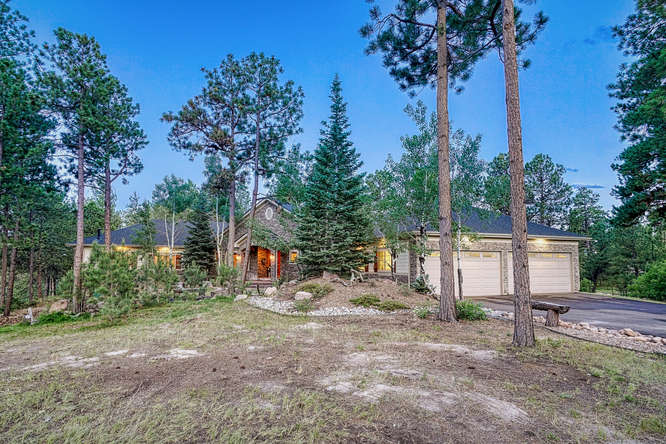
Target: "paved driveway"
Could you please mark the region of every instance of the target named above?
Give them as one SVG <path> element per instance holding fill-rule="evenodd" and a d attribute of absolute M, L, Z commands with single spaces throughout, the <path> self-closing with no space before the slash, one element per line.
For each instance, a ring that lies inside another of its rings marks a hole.
<path fill-rule="evenodd" d="M 616 298 L 605 296 L 576 293 L 560 295 L 539 295 L 533 296 L 533 300 L 557 303 L 570 306 L 571 310 L 560 318 L 570 322 L 588 322 L 592 325 L 614 329 L 628 328 L 646 334 L 666 337 L 666 304 L 661 304 L 650 302 Z M 513 311 L 513 301 L 511 296 L 498 296 L 494 297 L 474 298 L 486 306 L 498 310 Z M 540 314 L 545 316 L 545 312 L 534 312 Z"/>

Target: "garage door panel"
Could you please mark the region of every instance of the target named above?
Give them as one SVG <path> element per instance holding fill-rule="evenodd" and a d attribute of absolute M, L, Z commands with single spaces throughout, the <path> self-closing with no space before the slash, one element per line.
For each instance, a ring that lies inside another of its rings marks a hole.
<path fill-rule="evenodd" d="M 535 294 L 544 293 L 567 293 L 572 291 L 572 281 L 571 254 L 567 253 L 529 253 L 530 291 Z M 513 287 L 513 267 L 512 256 L 510 253 L 508 257 L 509 282 L 508 289 L 511 294 L 514 292 Z"/>
<path fill-rule="evenodd" d="M 463 294 L 465 297 L 472 296 L 478 296 L 497 295 L 501 294 L 501 257 L 499 252 L 463 252 L 461 264 L 463 276 Z M 440 287 L 440 257 L 436 254 L 426 257 L 425 271 L 429 278 L 431 284 L 439 291 Z M 457 258 L 457 254 L 454 252 L 454 275 L 456 296 L 458 293 Z"/>

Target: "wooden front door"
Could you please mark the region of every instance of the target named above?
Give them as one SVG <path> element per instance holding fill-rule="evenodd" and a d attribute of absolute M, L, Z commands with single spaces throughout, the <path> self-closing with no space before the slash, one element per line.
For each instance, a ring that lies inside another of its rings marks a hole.
<path fill-rule="evenodd" d="M 270 278 L 271 276 L 270 271 L 271 273 L 271 255 L 270 250 L 265 248 L 259 247 L 257 249 L 257 278 Z"/>

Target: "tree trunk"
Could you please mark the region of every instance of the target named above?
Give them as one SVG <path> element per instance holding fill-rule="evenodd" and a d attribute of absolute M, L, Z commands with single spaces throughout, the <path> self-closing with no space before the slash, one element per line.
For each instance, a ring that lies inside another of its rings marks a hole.
<path fill-rule="evenodd" d="M 9 274 L 7 289 L 5 296 L 4 316 L 9 316 L 11 308 L 11 304 L 13 299 L 13 294 L 16 271 L 16 263 L 17 249 L 19 234 L 20 220 L 17 215 L 13 235 L 12 248 L 10 257 Z"/>
<path fill-rule="evenodd" d="M 451 322 L 456 322 L 454 279 L 453 268 L 453 254 L 451 220 L 450 168 L 449 157 L 449 127 L 448 104 L 448 74 L 446 20 L 446 6 L 438 2 L 437 21 L 438 32 L 437 45 L 437 118 L 439 189 L 439 234 L 440 256 L 440 301 L 439 320 Z"/>
<path fill-rule="evenodd" d="M 104 225 L 105 247 L 107 252 L 109 252 L 111 248 L 111 181 L 110 166 L 108 160 L 105 165 L 104 195 L 105 212 L 104 217 Z"/>
<path fill-rule="evenodd" d="M 514 296 L 514 328 L 513 345 L 521 347 L 526 346 L 533 346 L 535 342 L 530 295 L 525 197 L 524 166 L 523 158 L 518 74 L 515 35 L 514 10 L 513 0 L 504 0 L 503 11 L 504 63 L 506 95 L 507 125 L 511 183 L 512 248 L 513 252 Z"/>
<path fill-rule="evenodd" d="M 5 220 L 5 224 L 3 225 L 1 238 L 2 242 L 2 253 L 0 275 L 0 303 L 3 307 L 5 302 L 6 286 L 7 272 L 8 250 L 8 232 Z M 8 216 L 8 211 L 9 210 L 5 209 L 5 213 L 6 219 Z"/>
<path fill-rule="evenodd" d="M 34 247 L 31 245 L 29 255 L 29 264 L 28 269 L 29 267 L 28 280 L 28 297 L 29 305 L 32 305 L 33 301 L 34 293 Z"/>
<path fill-rule="evenodd" d="M 241 278 L 243 284 L 246 280 L 250 255 L 247 253 L 250 252 L 254 221 L 255 219 L 257 198 L 259 182 L 259 148 L 260 146 L 259 131 L 257 131 L 255 146 L 254 161 L 254 178 L 253 191 L 251 201 L 251 207 L 250 216 L 247 223 L 246 232 L 247 233 L 245 245 L 245 249 L 246 253 L 243 258 Z"/>
<path fill-rule="evenodd" d="M 83 136 L 79 135 L 77 179 L 78 184 L 77 203 L 77 228 L 76 243 L 73 267 L 73 295 L 72 304 L 73 310 L 76 314 L 81 311 L 83 307 L 83 297 L 82 290 L 81 271 L 83 259 L 84 223 L 85 178 L 85 165 L 84 142 Z"/>
<path fill-rule="evenodd" d="M 458 281 L 459 299 L 463 301 L 463 276 L 461 262 L 461 243 L 462 239 L 461 232 L 461 217 L 459 213 L 458 216 L 457 239 L 457 265 Z"/>
<path fill-rule="evenodd" d="M 232 171 L 232 177 L 230 182 L 229 195 L 229 233 L 227 249 L 227 262 L 229 266 L 233 267 L 234 262 L 234 258 L 233 256 L 234 252 L 235 234 L 235 203 L 236 182 L 235 171 Z M 246 254 L 250 254 L 247 251 Z"/>

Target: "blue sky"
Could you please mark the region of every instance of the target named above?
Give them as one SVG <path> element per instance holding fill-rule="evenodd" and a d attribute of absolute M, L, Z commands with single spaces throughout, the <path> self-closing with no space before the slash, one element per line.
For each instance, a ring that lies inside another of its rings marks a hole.
<path fill-rule="evenodd" d="M 413 99 L 399 89 L 383 67 L 379 56 L 365 56 L 366 42 L 357 31 L 368 20 L 368 6 L 364 0 L 312 1 L 175 1 L 13 0 L 10 4 L 28 16 L 39 41 L 52 40 L 52 30 L 59 26 L 96 37 L 107 55 L 112 72 L 124 82 L 142 110 L 139 119 L 151 142 L 141 155 L 146 166 L 140 175 L 130 178 L 129 185 L 116 185 L 119 207 L 124 207 L 132 190 L 148 199 L 155 184 L 170 172 L 201 184 L 203 161 L 189 162 L 185 154 L 173 151 L 166 140 L 168 126 L 158 120 L 164 111 L 177 111 L 186 100 L 199 92 L 204 80 L 199 68 L 214 66 L 229 53 L 242 57 L 255 50 L 279 57 L 285 69 L 285 76 L 303 87 L 305 93 L 303 133 L 292 139 L 311 151 L 316 146 L 321 121 L 328 116 L 328 87 L 335 73 L 340 73 L 351 122 L 352 138 L 369 172 L 383 166 L 387 154 L 400 156 L 400 136 L 415 131 L 403 110 L 407 103 L 421 99 L 432 109 L 434 105 L 434 91 L 426 89 Z M 609 192 L 618 179 L 609 166 L 622 149 L 606 85 L 614 80 L 619 64 L 625 61 L 610 36 L 610 26 L 621 24 L 633 8 L 634 0 L 542 0 L 535 4 L 551 18 L 547 28 L 526 54 L 532 61 L 531 67 L 520 74 L 525 159 L 543 151 L 568 168 L 567 179 L 570 183 L 594 186 L 608 209 L 615 202 Z M 462 94 L 450 97 L 450 113 L 454 126 L 483 137 L 481 156 L 488 160 L 507 148 L 502 65 L 494 53 L 479 64 Z M 387 11 L 393 1 L 381 1 Z"/>

